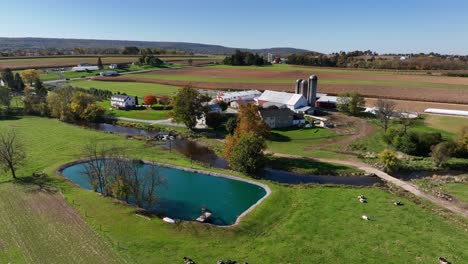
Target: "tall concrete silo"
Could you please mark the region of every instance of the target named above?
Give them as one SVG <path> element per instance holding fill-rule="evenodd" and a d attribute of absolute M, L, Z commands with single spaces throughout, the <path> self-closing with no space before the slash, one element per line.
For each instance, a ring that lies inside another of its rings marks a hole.
<path fill-rule="evenodd" d="M 309 89 L 307 100 L 310 106 L 315 107 L 316 105 L 317 90 L 318 82 L 318 77 L 315 75 L 311 75 L 309 79 L 309 84 L 308 91 Z"/>
<path fill-rule="evenodd" d="M 301 83 L 301 93 L 307 100 L 308 96 L 307 98 L 308 94 L 308 90 L 309 90 L 308 88 L 309 84 L 307 80 L 303 80 Z"/>
<path fill-rule="evenodd" d="M 301 89 L 301 81 L 302 83 L 303 79 L 298 79 L 297 81 L 296 79 L 295 93 L 298 94 L 302 94 Z"/>

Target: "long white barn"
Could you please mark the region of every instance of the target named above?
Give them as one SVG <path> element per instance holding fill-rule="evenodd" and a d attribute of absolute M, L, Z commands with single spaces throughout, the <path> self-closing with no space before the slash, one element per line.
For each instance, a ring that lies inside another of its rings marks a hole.
<path fill-rule="evenodd" d="M 285 106 L 290 109 L 296 112 L 300 111 L 301 112 L 307 112 L 310 108 L 306 99 L 303 95 L 299 94 L 283 92 L 279 92 L 268 90 L 266 90 L 261 96 L 256 99 L 257 103 L 262 106 L 267 107 L 272 105 L 281 106 Z"/>

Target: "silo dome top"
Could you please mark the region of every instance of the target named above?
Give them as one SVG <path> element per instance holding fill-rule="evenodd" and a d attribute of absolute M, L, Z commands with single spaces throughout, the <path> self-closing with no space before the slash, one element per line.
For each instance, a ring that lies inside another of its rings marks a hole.
<path fill-rule="evenodd" d="M 318 77 L 316 75 L 312 75 L 311 74 L 310 79 L 314 80 L 318 80 Z"/>

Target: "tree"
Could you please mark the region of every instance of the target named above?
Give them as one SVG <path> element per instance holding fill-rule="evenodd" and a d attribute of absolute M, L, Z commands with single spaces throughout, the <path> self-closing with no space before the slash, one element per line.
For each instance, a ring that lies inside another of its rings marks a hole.
<path fill-rule="evenodd" d="M 193 64 L 193 59 L 188 59 L 188 63 L 191 67 Z"/>
<path fill-rule="evenodd" d="M 22 93 L 24 90 L 25 86 L 24 82 L 21 77 L 19 73 L 16 73 L 14 79 L 15 84 L 15 88 L 12 88 L 12 90 L 13 92 L 19 94 L 17 93 Z"/>
<path fill-rule="evenodd" d="M 24 70 L 21 72 L 21 76 L 24 81 L 30 84 L 31 87 L 33 83 L 33 82 L 38 79 L 39 79 L 39 74 L 36 70 L 32 69 L 26 69 L 28 70 Z"/>
<path fill-rule="evenodd" d="M 348 113 L 352 115 L 356 115 L 360 113 L 364 107 L 365 105 L 365 101 L 364 97 L 360 94 L 355 92 L 347 92 L 339 95 L 337 99 L 337 106 L 338 110 L 344 112 Z"/>
<path fill-rule="evenodd" d="M 406 134 L 409 126 L 410 127 L 413 123 L 413 119 L 414 120 L 410 115 L 408 111 L 404 111 L 400 113 L 399 117 L 399 121 L 403 127 L 403 131 L 405 135 Z"/>
<path fill-rule="evenodd" d="M 201 94 L 196 90 L 189 85 L 187 85 L 179 90 L 177 94 L 173 99 L 172 103 L 173 107 L 173 110 L 171 114 L 175 122 L 182 123 L 192 131 L 195 127 L 198 119 L 202 118 L 202 116 L 207 112 L 207 107 L 206 103 L 209 101 L 209 97 Z"/>
<path fill-rule="evenodd" d="M 468 158 L 468 126 L 465 126 L 461 128 L 458 134 L 456 143 L 457 147 L 456 151 L 456 155 L 460 157 L 467 158 Z"/>
<path fill-rule="evenodd" d="M 396 155 L 395 156 L 395 152 L 389 149 L 386 149 L 379 153 L 379 160 L 383 165 L 385 169 L 385 170 L 390 172 L 396 170 L 399 166 L 400 162 Z"/>
<path fill-rule="evenodd" d="M 144 103 L 145 105 L 149 105 L 150 106 L 158 103 L 158 100 L 156 96 L 152 94 L 147 94 L 149 95 L 146 95 L 144 99 Z"/>
<path fill-rule="evenodd" d="M 23 145 L 18 136 L 17 132 L 13 130 L 9 130 L 5 131 L 0 131 L 0 165 L 5 171 L 9 170 L 12 174 L 13 178 L 16 178 L 16 170 L 19 165 L 25 160 L 26 156 Z"/>
<path fill-rule="evenodd" d="M 16 85 L 14 78 L 14 76 L 13 71 L 9 68 L 5 68 L 2 72 L 1 77 L 5 84 L 5 85 L 11 89 L 15 87 Z"/>
<path fill-rule="evenodd" d="M 0 86 L 0 105 L 3 105 L 8 108 L 10 107 L 11 99 L 12 99 L 11 94 L 11 92 L 9 88 Z"/>
<path fill-rule="evenodd" d="M 250 132 L 240 136 L 237 141 L 237 144 L 233 147 L 232 152 L 229 158 L 230 167 L 241 172 L 246 173 L 255 173 L 259 171 L 265 165 L 265 160 L 263 152 L 266 147 L 265 139 L 258 135 L 252 132 Z"/>
<path fill-rule="evenodd" d="M 396 105 L 394 101 L 379 98 L 376 103 L 375 106 L 377 113 L 378 118 L 381 120 L 384 131 L 387 131 L 388 126 L 390 119 L 394 114 Z"/>
<path fill-rule="evenodd" d="M 444 165 L 451 156 L 453 152 L 454 148 L 454 144 L 451 142 L 442 142 L 432 147 L 431 156 L 433 161 L 437 167 L 440 167 Z"/>
<path fill-rule="evenodd" d="M 103 69 L 104 68 L 101 57 L 98 57 L 97 64 L 97 65 L 99 69 Z"/>
<path fill-rule="evenodd" d="M 223 119 L 223 117 L 220 113 L 214 112 L 210 112 L 212 113 L 207 113 L 205 116 L 205 122 L 208 127 L 215 128 L 219 127 L 222 123 Z"/>
<path fill-rule="evenodd" d="M 47 96 L 48 92 L 46 88 L 44 86 L 42 82 L 38 77 L 34 82 L 34 87 L 36 94 L 40 97 L 46 98 L 45 97 Z"/>
<path fill-rule="evenodd" d="M 123 48 L 122 54 L 129 55 L 135 55 L 139 54 L 140 49 L 138 47 L 134 46 L 126 46 L 128 47 L 124 47 L 124 50 Z"/>
<path fill-rule="evenodd" d="M 253 104 L 241 104 L 239 108 L 238 119 L 236 133 L 241 134 L 249 132 L 253 132 L 260 136 L 267 139 L 270 135 L 270 128 L 263 120 L 260 116 L 257 105 Z"/>
<path fill-rule="evenodd" d="M 232 117 L 228 119 L 225 125 L 226 131 L 231 135 L 233 135 L 235 130 L 237 126 L 237 119 L 238 118 Z"/>

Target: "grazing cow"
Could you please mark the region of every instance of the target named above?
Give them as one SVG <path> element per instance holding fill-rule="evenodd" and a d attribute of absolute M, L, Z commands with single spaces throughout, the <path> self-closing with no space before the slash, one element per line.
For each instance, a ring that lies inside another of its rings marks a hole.
<path fill-rule="evenodd" d="M 366 215 L 364 215 L 363 214 L 362 219 L 368 221 L 370 220 L 370 217 Z"/>
<path fill-rule="evenodd" d="M 447 259 L 443 257 L 439 257 L 439 263 L 442 264 L 451 264 Z"/>

